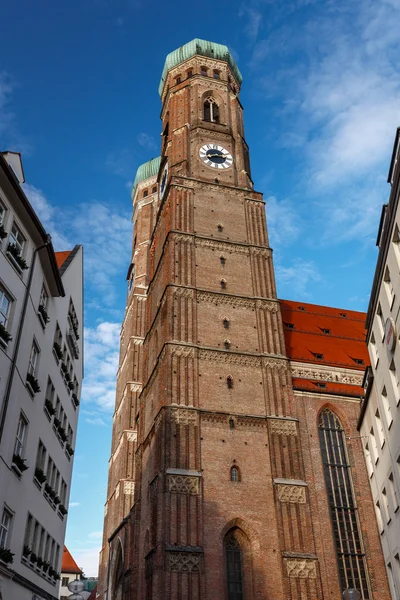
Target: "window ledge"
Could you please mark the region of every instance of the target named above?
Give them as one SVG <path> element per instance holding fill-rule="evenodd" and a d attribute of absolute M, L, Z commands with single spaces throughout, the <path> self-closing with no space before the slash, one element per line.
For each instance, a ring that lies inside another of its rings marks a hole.
<path fill-rule="evenodd" d="M 58 365 L 60 361 L 59 357 L 57 355 L 55 350 L 54 349 L 53 347 L 53 354 L 57 364 Z"/>
<path fill-rule="evenodd" d="M 52 417 L 48 411 L 46 407 L 45 405 L 43 410 L 46 416 L 49 421 L 50 423 L 52 418 Z"/>
<path fill-rule="evenodd" d="M 11 467 L 12 469 L 19 479 L 21 478 L 22 474 L 22 472 L 15 463 L 12 463 Z"/>
<path fill-rule="evenodd" d="M 4 348 L 2 349 L 7 349 L 8 345 L 8 342 L 1 337 L 0 338 L 0 346 Z M 400 400 L 399 401 L 400 403 Z"/>
<path fill-rule="evenodd" d="M 22 277 L 23 271 L 23 270 L 19 265 L 12 254 L 7 250 L 6 253 L 6 255 L 9 261 L 20 277 Z"/>
<path fill-rule="evenodd" d="M 42 491 L 42 485 L 36 477 L 34 477 L 33 480 L 34 483 L 39 490 Z"/>
<path fill-rule="evenodd" d="M 38 310 L 37 314 L 40 322 L 43 329 L 44 331 L 46 328 L 46 326 L 47 324 L 44 319 L 41 313 Z"/>
<path fill-rule="evenodd" d="M 25 385 L 32 398 L 35 396 L 35 393 L 31 385 L 27 380 L 25 383 Z"/>

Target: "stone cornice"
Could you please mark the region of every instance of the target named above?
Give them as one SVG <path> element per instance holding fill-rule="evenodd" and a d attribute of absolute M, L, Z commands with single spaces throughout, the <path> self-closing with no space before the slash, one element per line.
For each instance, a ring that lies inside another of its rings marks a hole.
<path fill-rule="evenodd" d="M 309 379 L 319 381 L 352 385 L 361 386 L 363 381 L 363 377 L 364 373 L 354 369 L 339 368 L 327 365 L 322 365 L 299 362 L 291 361 L 290 363 L 292 378 Z"/>

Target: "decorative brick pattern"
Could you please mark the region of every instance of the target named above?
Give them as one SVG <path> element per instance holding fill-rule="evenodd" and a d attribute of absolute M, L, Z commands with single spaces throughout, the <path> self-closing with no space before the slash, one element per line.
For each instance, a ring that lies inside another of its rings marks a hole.
<path fill-rule="evenodd" d="M 200 490 L 199 481 L 199 477 L 173 474 L 167 474 L 167 483 L 168 491 L 174 493 L 184 494 L 191 495 L 198 495 Z"/>
<path fill-rule="evenodd" d="M 277 487 L 278 497 L 279 501 L 284 502 L 304 504 L 306 503 L 306 491 L 305 487 L 300 486 L 296 485 L 284 484 L 278 484 Z"/>
<path fill-rule="evenodd" d="M 167 552 L 167 566 L 168 570 L 172 572 L 183 573 L 196 573 L 200 572 L 201 568 L 201 555 L 197 553 L 183 552 Z"/>
<path fill-rule="evenodd" d="M 284 562 L 286 562 L 287 573 L 290 578 L 309 579 L 316 579 L 317 577 L 316 560 L 288 559 Z"/>
<path fill-rule="evenodd" d="M 297 436 L 298 434 L 296 421 L 285 420 L 281 419 L 274 419 L 270 421 L 271 433 L 279 435 L 293 436 Z"/>

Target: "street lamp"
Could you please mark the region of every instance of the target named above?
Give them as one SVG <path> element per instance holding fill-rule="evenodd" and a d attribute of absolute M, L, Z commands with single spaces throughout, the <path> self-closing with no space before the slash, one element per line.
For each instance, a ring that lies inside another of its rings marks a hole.
<path fill-rule="evenodd" d="M 360 593 L 357 589 L 349 588 L 343 592 L 343 600 L 361 600 L 361 595 Z"/>
<path fill-rule="evenodd" d="M 84 589 L 84 585 L 81 580 L 75 579 L 68 584 L 68 588 L 72 593 L 69 597 L 68 595 L 68 600 L 84 600 L 82 595 L 78 592 L 80 592 Z"/>

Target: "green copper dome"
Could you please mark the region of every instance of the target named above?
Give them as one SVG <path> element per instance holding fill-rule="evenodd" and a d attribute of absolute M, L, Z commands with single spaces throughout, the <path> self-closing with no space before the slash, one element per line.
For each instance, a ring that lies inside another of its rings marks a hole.
<path fill-rule="evenodd" d="M 161 97 L 168 71 L 179 64 L 196 55 L 204 56 L 224 61 L 228 63 L 232 70 L 239 84 L 242 82 L 242 77 L 238 68 L 229 51 L 227 46 L 203 40 L 196 38 L 167 55 L 164 66 L 159 87 L 159 93 Z"/>
<path fill-rule="evenodd" d="M 141 165 L 137 170 L 135 178 L 132 189 L 132 198 L 133 198 L 137 186 L 140 182 L 150 178 L 157 175 L 160 167 L 161 157 L 157 157 Z"/>

